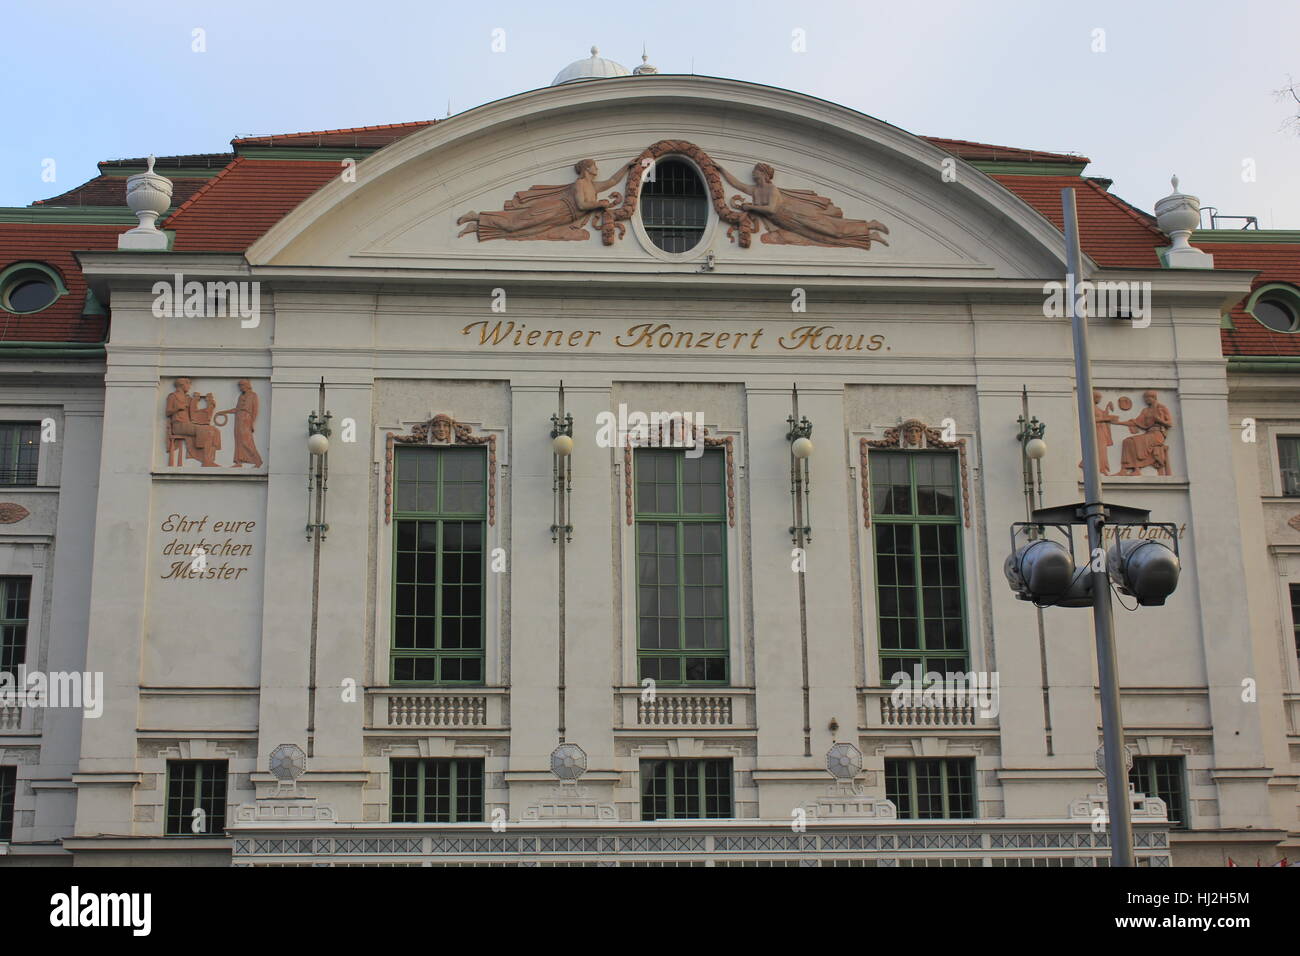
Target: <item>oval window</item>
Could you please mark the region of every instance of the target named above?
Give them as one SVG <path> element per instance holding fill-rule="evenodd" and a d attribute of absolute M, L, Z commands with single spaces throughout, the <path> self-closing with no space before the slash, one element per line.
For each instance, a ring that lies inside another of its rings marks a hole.
<path fill-rule="evenodd" d="M 1278 298 L 1266 298 L 1256 302 L 1251 311 L 1258 321 L 1269 329 L 1281 332 L 1292 332 L 1297 331 L 1297 316 L 1291 305 Z"/>
<path fill-rule="evenodd" d="M 39 263 L 15 263 L 0 272 L 0 308 L 11 313 L 27 314 L 40 311 L 48 307 L 67 291 L 59 277 L 48 267 Z"/>
<path fill-rule="evenodd" d="M 7 306 L 12 312 L 25 313 L 39 311 L 57 299 L 57 292 L 51 282 L 43 278 L 20 279 L 8 291 L 6 297 Z"/>
<path fill-rule="evenodd" d="M 708 222 L 708 198 L 704 183 L 694 167 L 682 160 L 669 158 L 656 163 L 651 176 L 644 182 L 641 192 L 642 211 L 641 216 L 643 226 L 655 245 L 666 252 L 677 253 L 688 251 L 700 242 Z"/>

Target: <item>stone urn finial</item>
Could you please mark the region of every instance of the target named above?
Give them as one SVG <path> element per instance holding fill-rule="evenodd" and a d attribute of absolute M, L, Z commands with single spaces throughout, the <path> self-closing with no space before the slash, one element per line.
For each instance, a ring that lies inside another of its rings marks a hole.
<path fill-rule="evenodd" d="M 1200 206 L 1198 197 L 1181 193 L 1179 189 L 1179 178 L 1175 175 L 1170 178 L 1173 192 L 1156 203 L 1155 210 L 1158 228 L 1172 239 L 1172 244 L 1163 254 L 1165 265 L 1172 268 L 1213 268 L 1213 257 L 1189 245 L 1189 237 L 1200 224 Z"/>
<path fill-rule="evenodd" d="M 151 154 L 148 158 L 146 172 L 129 177 L 126 184 L 126 203 L 137 217 L 139 225 L 119 236 L 118 249 L 165 249 L 169 246 L 166 234 L 157 229 L 156 221 L 170 207 L 174 184 L 167 178 L 154 172 L 156 158 Z"/>

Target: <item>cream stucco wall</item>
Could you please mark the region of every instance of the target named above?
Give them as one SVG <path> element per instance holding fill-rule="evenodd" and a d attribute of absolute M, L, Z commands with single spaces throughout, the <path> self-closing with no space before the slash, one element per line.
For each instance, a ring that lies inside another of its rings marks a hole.
<path fill-rule="evenodd" d="M 1037 610 L 1012 596 L 1002 575 L 1010 524 L 1025 517 L 1016 429 L 1022 385 L 1047 429 L 1045 503 L 1081 501 L 1069 323 L 1043 316 L 1043 282 L 1061 273 L 1059 237 L 1041 218 L 972 168 L 944 183 L 935 148 L 882 123 L 795 94 L 700 78 L 666 78 L 651 97 L 629 84 L 594 83 L 516 96 L 407 138 L 359 164 L 357 182 L 327 185 L 242 256 L 85 254 L 85 270 L 113 296 L 86 659 L 111 688 L 105 715 L 82 728 L 74 845 L 87 862 L 189 842 L 163 840 L 162 775 L 168 757 L 210 755 L 231 760 L 230 807 L 272 794 L 264 758 L 279 743 L 298 743 L 311 753 L 301 787 L 345 827 L 388 822 L 389 760 L 396 756 L 483 756 L 488 805 L 517 825 L 552 795 L 549 754 L 562 737 L 588 752 L 587 792 L 625 822 L 639 819 L 639 758 L 718 755 L 734 759 L 737 818 L 781 822 L 826 791 L 825 750 L 843 740 L 863 750 L 865 793 L 883 799 L 887 757 L 974 756 L 979 820 L 1057 821 L 1101 782 L 1093 761 L 1100 738 L 1090 615 L 1085 610 Z M 1134 753 L 1184 756 L 1191 831 L 1176 838 L 1175 860 L 1208 859 L 1226 847 L 1271 848 L 1295 830 L 1295 657 L 1280 650 L 1282 577 L 1300 574 L 1300 541 L 1270 497 L 1264 447 L 1237 442 L 1218 332 L 1220 310 L 1249 286 L 1240 272 L 1155 270 L 1096 275 L 1151 283 L 1156 307 L 1150 328 L 1092 320 L 1093 380 L 1109 398 L 1155 388 L 1172 413 L 1171 475 L 1106 479 L 1106 498 L 1180 525 L 1184 577 L 1166 607 L 1116 613 L 1127 738 Z M 729 701 L 731 720 L 637 723 L 634 552 L 621 450 L 596 447 L 596 416 L 623 403 L 632 409 L 701 412 L 712 436 L 732 439 L 734 520 L 726 529 L 732 684 L 706 692 Z M 496 508 L 487 547 L 503 549 L 506 571 L 488 574 L 485 718 L 475 725 L 393 726 L 391 698 L 439 694 L 388 686 L 392 526 L 385 521 L 386 440 L 441 412 L 496 440 Z M 999 674 L 1001 714 L 963 725 L 899 726 L 882 719 L 872 535 L 864 525 L 860 444 L 909 418 L 951 425 L 967 460 L 962 543 L 970 668 Z M 731 243 L 717 224 L 691 255 L 659 256 L 636 227 L 615 244 L 456 240 L 454 219 L 467 209 L 494 209 L 519 188 L 570 181 L 572 163 L 591 155 L 606 170 L 665 138 L 690 140 L 742 176 L 757 160 L 774 163 L 780 184 L 830 195 L 849 217 L 888 221 L 890 246 L 872 251 Z M 228 392 L 239 377 L 253 378 L 263 400 L 262 470 L 166 468 L 158 455 L 165 393 L 181 374 Z M 239 580 L 166 581 L 161 522 L 174 513 L 257 523 Z M 156 276 L 261 282 L 261 323 L 246 329 L 235 319 L 156 319 L 148 290 Z M 306 539 L 306 420 L 323 377 L 335 429 L 329 456 L 329 527 L 313 583 L 313 544 Z M 806 575 L 791 571 L 788 418 L 793 388 L 816 433 Z M 550 426 L 561 380 L 574 425 L 572 542 L 553 544 Z M 646 327 L 716 336 L 708 348 L 643 341 Z M 801 327 L 872 343 L 858 352 L 812 348 Z M 1259 680 L 1258 702 L 1241 701 L 1242 679 Z M 522 338 L 484 341 L 498 321 Z M 1264 412 L 1283 418 L 1284 389 Z"/>

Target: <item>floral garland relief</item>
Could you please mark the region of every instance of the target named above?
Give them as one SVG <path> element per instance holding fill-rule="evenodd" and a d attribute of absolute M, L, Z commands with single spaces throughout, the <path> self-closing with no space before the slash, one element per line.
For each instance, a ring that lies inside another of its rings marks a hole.
<path fill-rule="evenodd" d="M 890 231 L 881 221 L 846 219 L 841 209 L 813 190 L 789 188 L 775 185 L 776 170 L 761 161 L 753 167 L 753 182 L 745 182 L 714 162 L 701 148 L 683 140 L 660 140 L 602 180 L 594 159 L 583 159 L 574 166 L 576 181 L 561 185 L 540 185 L 518 192 L 499 211 L 465 212 L 455 223 L 463 227 L 458 236 L 475 235 L 479 242 L 498 239 L 568 241 L 589 239 L 588 223 L 600 231 L 603 245 L 612 245 L 627 234 L 625 223 L 635 214 L 644 182 L 658 160 L 669 155 L 690 159 L 703 174 L 712 206 L 720 219 L 727 223 L 727 237 L 743 248 L 750 248 L 752 235 L 760 232 L 763 243 L 870 249 L 872 243 L 889 244 L 883 237 Z M 626 174 L 625 189 L 601 199 L 599 194 L 612 188 Z M 725 200 L 724 182 L 741 192 Z"/>

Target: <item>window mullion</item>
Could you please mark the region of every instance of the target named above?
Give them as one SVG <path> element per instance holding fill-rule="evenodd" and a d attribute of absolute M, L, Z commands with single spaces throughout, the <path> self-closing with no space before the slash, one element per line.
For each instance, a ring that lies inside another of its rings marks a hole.
<path fill-rule="evenodd" d="M 928 649 L 925 637 L 924 614 L 924 596 L 921 555 L 921 541 L 919 521 L 919 498 L 916 472 L 917 456 L 910 453 L 907 457 L 909 473 L 909 496 L 911 521 L 909 529 L 912 537 L 913 579 L 914 598 L 916 607 L 917 649 L 921 658 L 923 670 L 928 670 L 929 662 L 926 652 Z"/>
<path fill-rule="evenodd" d="M 684 553 L 684 532 L 685 522 L 679 520 L 675 522 L 676 536 L 676 551 L 678 606 L 678 636 L 677 640 L 678 664 L 680 668 L 680 679 L 683 684 L 687 684 L 685 644 L 686 624 L 686 595 Z M 681 509 L 679 496 L 679 514 Z"/>
<path fill-rule="evenodd" d="M 706 776 L 707 761 L 703 760 L 699 760 L 696 765 L 695 795 L 699 808 L 699 814 L 701 818 L 707 817 Z"/>
<path fill-rule="evenodd" d="M 457 792 L 458 788 L 458 761 L 452 758 L 449 762 L 448 786 L 448 820 L 453 823 L 458 822 Z"/>
<path fill-rule="evenodd" d="M 676 512 L 678 516 L 684 515 L 684 455 L 674 455 L 673 459 L 675 463 L 675 476 Z"/>
<path fill-rule="evenodd" d="M 915 519 L 919 514 L 918 491 L 917 487 L 916 468 L 917 455 L 913 454 L 908 455 L 909 475 L 910 513 Z"/>
<path fill-rule="evenodd" d="M 921 555 L 921 538 L 919 525 L 913 524 L 910 529 L 913 537 L 914 588 L 915 592 L 917 631 L 917 645 L 923 656 L 929 650 L 925 632 L 925 622 L 923 565 Z M 924 665 L 928 670 L 928 656 Z"/>

